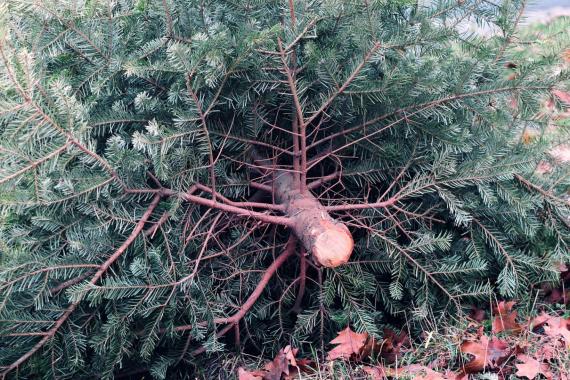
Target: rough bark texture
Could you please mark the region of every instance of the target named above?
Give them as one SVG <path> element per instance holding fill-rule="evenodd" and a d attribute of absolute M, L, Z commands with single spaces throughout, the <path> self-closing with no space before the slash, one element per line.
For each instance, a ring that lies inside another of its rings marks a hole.
<path fill-rule="evenodd" d="M 321 204 L 309 191 L 301 193 L 295 183 L 294 177 L 290 172 L 277 171 L 274 177 L 274 193 L 276 202 L 283 204 L 286 208 L 285 212 L 292 221 L 292 229 L 307 251 L 311 253 L 318 263 L 326 267 L 336 267 L 347 262 L 351 255 L 354 243 L 348 228 L 340 222 L 332 218 Z"/>

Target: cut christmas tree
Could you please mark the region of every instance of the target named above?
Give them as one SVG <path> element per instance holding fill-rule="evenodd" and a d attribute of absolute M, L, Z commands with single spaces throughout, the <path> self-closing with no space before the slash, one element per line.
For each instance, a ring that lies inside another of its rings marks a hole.
<path fill-rule="evenodd" d="M 470 305 L 493 297 L 516 298 L 534 284 L 559 282 L 560 263 L 569 262 L 570 214 L 568 165 L 553 162 L 548 153 L 555 142 L 546 137 L 552 110 L 566 107 L 554 93 L 568 93 L 568 64 L 561 59 L 559 46 L 534 57 L 518 55 L 517 27 L 525 5 L 518 0 L 505 2 L 384 0 L 350 1 L 93 0 L 84 2 L 6 0 L 0 7 L 0 372 L 10 378 L 108 378 L 146 372 L 154 378 L 223 377 L 234 352 L 272 356 L 288 345 L 326 355 L 322 345 L 347 326 L 376 338 L 387 324 L 462 314 Z M 501 32 L 493 36 L 468 33 L 457 26 L 466 20 L 489 25 Z M 549 163 L 548 173 L 536 169 Z"/>

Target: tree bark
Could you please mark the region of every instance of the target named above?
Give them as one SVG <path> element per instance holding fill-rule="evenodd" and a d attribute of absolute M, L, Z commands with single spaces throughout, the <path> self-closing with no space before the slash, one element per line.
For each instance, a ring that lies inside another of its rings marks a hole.
<path fill-rule="evenodd" d="M 283 171 L 275 171 L 273 183 L 275 201 L 285 206 L 285 212 L 292 222 L 291 227 L 295 234 L 307 251 L 311 253 L 316 261 L 321 265 L 327 267 L 336 267 L 345 263 L 350 259 L 354 244 L 350 231 L 344 224 L 332 218 L 316 198 L 308 191 L 302 193 L 295 184 L 295 179 L 292 173 Z"/>

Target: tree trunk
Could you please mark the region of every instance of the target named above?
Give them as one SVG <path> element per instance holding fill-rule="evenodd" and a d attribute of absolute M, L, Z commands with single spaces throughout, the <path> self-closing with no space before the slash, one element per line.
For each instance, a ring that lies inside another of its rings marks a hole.
<path fill-rule="evenodd" d="M 307 251 L 311 252 L 316 261 L 324 267 L 336 267 L 347 262 L 351 255 L 354 243 L 350 232 L 344 224 L 332 218 L 321 204 L 309 191 L 303 193 L 296 187 L 293 173 L 276 170 L 273 182 L 275 201 L 286 206 L 286 215 L 294 221 L 292 229 Z"/>

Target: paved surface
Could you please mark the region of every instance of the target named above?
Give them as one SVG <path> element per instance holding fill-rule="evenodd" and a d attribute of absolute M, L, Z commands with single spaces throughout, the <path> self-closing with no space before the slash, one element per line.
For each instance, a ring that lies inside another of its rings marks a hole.
<path fill-rule="evenodd" d="M 560 7 L 570 7 L 570 0 L 536 0 L 530 2 L 527 8 L 530 10 L 531 9 L 549 8 Z"/>
<path fill-rule="evenodd" d="M 544 22 L 560 16 L 570 16 L 570 0 L 531 0 L 526 8 L 525 17 L 525 23 Z"/>

